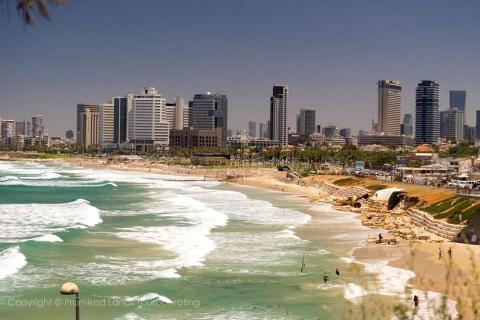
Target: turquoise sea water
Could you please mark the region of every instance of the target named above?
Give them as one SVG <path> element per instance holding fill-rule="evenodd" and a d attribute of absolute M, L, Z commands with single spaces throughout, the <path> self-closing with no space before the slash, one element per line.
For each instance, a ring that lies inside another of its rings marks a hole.
<path fill-rule="evenodd" d="M 81 314 L 84 319 L 340 319 L 358 297 L 368 294 L 366 287 L 375 287 L 380 294 L 393 299 L 411 275 L 403 270 L 372 264 L 354 271 L 351 264 L 351 251 L 372 232 L 362 226 L 352 214 L 332 210 L 328 205 L 310 204 L 300 197 L 256 188 L 234 186 L 213 181 L 190 181 L 196 177 L 161 176 L 153 174 L 90 169 L 31 162 L 0 162 L 0 319 L 73 319 L 73 298 L 58 294 L 59 285 L 67 281 L 75 281 L 81 289 Z M 325 286 L 321 278 L 327 271 L 331 280 Z M 299 272 L 303 255 L 307 266 L 304 273 Z M 334 275 L 335 267 L 341 270 L 341 278 Z"/>

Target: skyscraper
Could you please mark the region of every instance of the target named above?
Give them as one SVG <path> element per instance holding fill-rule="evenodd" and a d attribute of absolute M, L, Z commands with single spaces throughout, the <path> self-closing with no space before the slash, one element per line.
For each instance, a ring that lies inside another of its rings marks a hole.
<path fill-rule="evenodd" d="M 13 120 L 2 120 L 0 124 L 1 124 L 1 137 L 4 138 L 11 138 L 15 136 L 15 121 Z"/>
<path fill-rule="evenodd" d="M 416 89 L 415 125 L 415 143 L 419 145 L 424 143 L 429 144 L 434 144 L 438 142 L 440 128 L 439 109 L 439 84 L 434 81 L 428 80 L 422 80 L 418 85 Z"/>
<path fill-rule="evenodd" d="M 381 80 L 377 82 L 378 88 L 378 118 L 376 131 L 380 133 L 384 133 L 388 135 L 400 135 L 401 94 L 402 88 L 399 81 L 385 80 Z"/>
<path fill-rule="evenodd" d="M 462 90 L 450 90 L 449 94 L 450 102 L 450 108 L 456 108 L 461 111 L 462 111 L 465 116 L 466 106 L 466 95 L 467 95 L 466 91 Z"/>
<path fill-rule="evenodd" d="M 164 97 L 158 93 L 154 87 L 148 85 L 141 94 L 129 94 L 127 100 L 128 104 L 127 109 L 128 110 L 127 117 L 128 126 L 127 127 L 127 136 L 128 140 L 137 151 L 145 151 L 155 149 L 159 147 L 169 147 L 169 135 L 170 125 L 166 118 L 166 101 Z"/>
<path fill-rule="evenodd" d="M 266 138 L 268 137 L 267 132 L 267 125 L 264 123 L 259 123 L 259 138 Z"/>
<path fill-rule="evenodd" d="M 249 121 L 248 124 L 248 132 L 250 136 L 254 138 L 257 137 L 257 133 L 256 131 L 257 125 L 255 121 Z"/>
<path fill-rule="evenodd" d="M 100 105 L 99 120 L 99 144 L 103 147 L 113 147 L 114 141 L 114 108 L 113 104 L 109 103 L 105 103 Z"/>
<path fill-rule="evenodd" d="M 480 140 L 480 110 L 477 110 L 476 113 L 476 139 L 479 140 Z"/>
<path fill-rule="evenodd" d="M 176 97 L 174 102 L 170 103 L 166 103 L 167 120 L 170 124 L 171 129 L 180 130 L 184 128 L 189 126 L 189 115 L 188 108 L 185 103 L 183 97 Z"/>
<path fill-rule="evenodd" d="M 100 109 L 98 105 L 90 105 L 78 104 L 77 107 L 77 143 L 79 144 L 84 148 L 94 147 L 94 148 L 98 147 L 100 140 L 99 134 L 100 132 Z"/>
<path fill-rule="evenodd" d="M 99 129 L 96 118 L 100 112 L 100 106 L 95 104 L 77 104 L 77 126 L 76 131 L 77 143 L 83 146 L 83 147 L 87 147 L 92 145 L 97 146 L 99 142 L 98 140 L 99 132 L 94 131 Z"/>
<path fill-rule="evenodd" d="M 315 133 L 316 117 L 316 111 L 312 109 L 309 109 L 301 108 L 298 117 L 298 124 L 297 133 L 308 136 L 311 134 Z"/>
<path fill-rule="evenodd" d="M 456 108 L 450 108 L 440 112 L 440 137 L 444 138 L 448 141 L 453 142 L 459 142 L 464 139 L 464 118 L 463 111 Z"/>
<path fill-rule="evenodd" d="M 128 103 L 127 101 L 127 97 L 123 97 L 113 97 L 114 121 L 114 134 L 113 139 L 114 143 L 118 145 L 127 142 L 127 107 Z"/>
<path fill-rule="evenodd" d="M 288 144 L 287 114 L 288 104 L 288 85 L 273 85 L 273 92 L 272 96 L 270 100 L 270 123 L 269 127 L 270 135 L 270 139 L 278 142 L 282 146 L 287 146 Z"/>
<path fill-rule="evenodd" d="M 21 136 L 19 135 L 25 136 L 26 134 L 26 121 L 19 121 L 15 123 L 15 135 L 17 136 Z"/>
<path fill-rule="evenodd" d="M 405 114 L 403 118 L 403 133 L 405 136 L 412 137 L 414 136 L 414 127 L 413 118 L 412 114 Z"/>
<path fill-rule="evenodd" d="M 67 130 L 65 135 L 66 139 L 73 140 L 74 136 L 74 134 L 73 130 Z"/>
<path fill-rule="evenodd" d="M 218 128 L 221 129 L 222 140 L 219 145 L 222 146 L 226 146 L 228 125 L 228 100 L 226 95 L 217 94 L 215 93 L 208 92 L 203 94 L 196 94 L 189 105 L 191 109 L 190 114 L 191 118 L 190 121 L 194 129 L 214 129 Z"/>
<path fill-rule="evenodd" d="M 44 115 L 37 115 L 33 117 L 32 118 L 32 136 L 34 137 L 41 138 L 41 140 L 46 133 L 44 119 Z"/>

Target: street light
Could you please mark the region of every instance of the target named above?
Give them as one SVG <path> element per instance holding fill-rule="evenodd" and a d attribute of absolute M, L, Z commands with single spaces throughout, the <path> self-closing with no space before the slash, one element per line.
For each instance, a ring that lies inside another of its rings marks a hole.
<path fill-rule="evenodd" d="M 76 316 L 75 320 L 80 320 L 79 301 L 79 289 L 77 285 L 75 283 L 71 282 L 67 282 L 62 285 L 60 289 L 60 293 L 63 295 L 70 295 L 75 294 L 75 298 Z"/>

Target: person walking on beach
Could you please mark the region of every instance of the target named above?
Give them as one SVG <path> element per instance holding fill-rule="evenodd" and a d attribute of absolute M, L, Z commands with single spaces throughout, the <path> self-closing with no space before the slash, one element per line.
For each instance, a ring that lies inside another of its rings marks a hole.
<path fill-rule="evenodd" d="M 450 246 L 448 250 L 449 260 L 452 260 L 452 249 Z"/>
<path fill-rule="evenodd" d="M 335 272 L 337 276 L 340 276 L 340 273 L 338 268 L 337 267 Z"/>
<path fill-rule="evenodd" d="M 326 271 L 323 276 L 324 283 L 326 284 L 328 280 L 328 275 Z"/>
<path fill-rule="evenodd" d="M 439 247 L 438 255 L 438 259 L 441 260 L 442 258 L 442 247 Z"/>
<path fill-rule="evenodd" d="M 416 309 L 418 309 L 419 301 L 419 299 L 417 295 L 414 295 L 413 299 L 414 303 L 415 310 Z"/>
<path fill-rule="evenodd" d="M 379 239 L 379 244 L 383 243 L 382 242 L 382 238 L 383 239 L 382 233 L 379 233 L 378 237 Z"/>

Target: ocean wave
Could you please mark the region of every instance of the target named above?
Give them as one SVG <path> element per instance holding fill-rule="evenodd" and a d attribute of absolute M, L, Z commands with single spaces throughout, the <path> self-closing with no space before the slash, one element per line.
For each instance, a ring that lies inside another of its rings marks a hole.
<path fill-rule="evenodd" d="M 172 304 L 173 302 L 172 300 L 165 296 L 157 294 L 158 293 L 146 293 L 146 294 L 139 296 L 128 297 L 124 300 L 130 302 L 136 302 L 153 301 L 153 300 L 157 301 L 161 301 L 168 304 Z"/>
<path fill-rule="evenodd" d="M 100 215 L 100 211 L 86 200 L 82 199 L 78 199 L 70 203 L 52 204 L 6 204 L 0 205 L 0 236 L 0 242 L 17 242 L 30 240 L 57 232 L 72 228 L 84 228 L 91 227 L 101 222 Z M 46 238 L 52 240 L 52 235 Z"/>
<path fill-rule="evenodd" d="M 266 225 L 287 225 L 292 228 L 307 223 L 311 220 L 311 216 L 302 212 L 288 208 L 277 207 L 267 201 L 248 198 L 245 194 L 234 191 L 222 191 L 205 189 L 203 192 L 195 192 L 188 195 L 192 198 L 207 203 L 213 208 L 227 215 L 229 219 L 243 221 L 250 223 Z"/>
<path fill-rule="evenodd" d="M 56 235 L 52 234 L 49 234 L 41 236 L 31 239 L 32 241 L 43 242 L 63 242 L 63 240 L 59 237 Z"/>
<path fill-rule="evenodd" d="M 0 253 L 0 279 L 2 279 L 12 275 L 16 273 L 21 269 L 27 264 L 26 257 L 20 252 L 20 248 L 17 246 L 6 249 Z"/>
<path fill-rule="evenodd" d="M 115 320 L 145 320 L 144 318 L 135 313 L 129 313 L 119 317 L 113 319 Z"/>
<path fill-rule="evenodd" d="M 153 214 L 161 214 L 162 217 L 167 217 L 178 222 L 177 225 L 169 226 L 120 228 L 115 235 L 121 238 L 143 242 L 160 244 L 165 249 L 178 255 L 172 262 L 177 267 L 187 267 L 202 266 L 206 256 L 216 248 L 215 242 L 210 239 L 210 235 L 211 229 L 226 225 L 228 220 L 227 215 L 210 208 L 204 203 L 184 195 L 179 195 L 163 200 L 163 207 L 168 209 L 167 211 L 156 208 L 162 206 L 155 203 L 146 212 Z"/>

